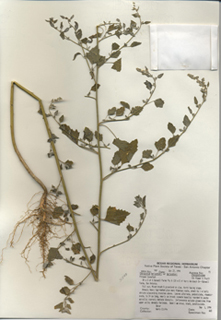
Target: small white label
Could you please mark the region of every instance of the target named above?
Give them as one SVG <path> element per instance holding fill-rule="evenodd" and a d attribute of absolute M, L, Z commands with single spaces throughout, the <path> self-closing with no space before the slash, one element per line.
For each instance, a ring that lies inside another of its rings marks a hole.
<path fill-rule="evenodd" d="M 168 262 L 162 261 L 142 261 L 139 266 L 137 272 L 136 316 L 139 317 L 149 319 L 217 319 L 217 263 L 211 261 L 207 262 L 191 261 L 172 261 Z"/>

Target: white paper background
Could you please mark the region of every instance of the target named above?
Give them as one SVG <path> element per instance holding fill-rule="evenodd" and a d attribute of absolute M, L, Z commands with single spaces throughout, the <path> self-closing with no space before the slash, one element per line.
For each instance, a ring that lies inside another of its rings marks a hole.
<path fill-rule="evenodd" d="M 210 82 L 208 100 L 191 126 L 175 148 L 156 162 L 154 170 L 146 173 L 142 170 L 128 171 L 113 176 L 105 185 L 103 207 L 114 206 L 139 214 L 139 210 L 133 206 L 134 196 L 147 194 L 148 217 L 139 234 L 130 242 L 106 253 L 101 262 L 100 282 L 95 284 L 91 277 L 75 295 L 72 318 L 132 318 L 135 311 L 135 281 L 136 267 L 141 259 L 164 260 L 217 260 L 218 190 L 218 71 L 198 71 L 194 73 Z M 0 242 L 3 247 L 16 222 L 26 209 L 27 203 L 33 195 L 40 190 L 27 174 L 17 158 L 11 145 L 9 125 L 10 80 L 16 80 L 39 96 L 47 107 L 50 100 L 59 96 L 65 99 L 62 109 L 70 126 L 81 131 L 86 126 L 95 128 L 95 111 L 92 100 L 83 98 L 91 84 L 84 61 L 79 57 L 76 62 L 71 62 L 77 47 L 63 40 L 44 20 L 50 17 L 57 17 L 61 14 L 69 16 L 74 13 L 85 34 L 95 33 L 94 26 L 104 20 L 119 18 L 130 23 L 131 3 L 127 1 L 85 2 L 61 2 L 0 2 L 1 22 L 1 141 Z M 59 261 L 48 273 L 45 281 L 35 269 L 36 263 L 40 263 L 37 245 L 32 254 L 31 274 L 19 254 L 24 247 L 29 235 L 26 231 L 14 250 L 9 249 L 4 252 L 4 260 L 0 270 L 0 317 L 58 317 L 62 316 L 52 307 L 62 299 L 59 290 L 64 284 L 63 274 L 71 275 L 76 282 L 80 280 L 82 272 Z M 154 98 L 161 98 L 166 102 L 163 110 L 149 105 L 141 115 L 127 123 L 112 126 L 121 139 L 131 141 L 138 137 L 140 154 L 134 156 L 133 164 L 139 161 L 142 150 L 152 148 L 156 140 L 163 136 L 170 137 L 166 124 L 170 121 L 180 128 L 188 105 L 193 107 L 193 96 L 199 96 L 199 87 L 181 71 L 167 71 L 159 81 Z M 120 99 L 127 101 L 132 105 L 138 105 L 146 95 L 145 78 L 136 72 L 136 67 L 149 66 L 149 26 L 144 26 L 136 41 L 143 41 L 141 46 L 122 52 L 123 70 L 119 74 L 107 66 L 100 76 L 101 119 L 105 116 L 108 109 L 119 104 Z M 40 116 L 36 114 L 39 106 L 30 97 L 16 90 L 16 116 L 17 142 L 21 152 L 33 170 L 49 187 L 58 183 L 57 171 L 53 159 L 47 159 L 48 146 L 44 125 Z M 98 182 L 98 168 L 96 156 L 78 148 L 62 136 L 57 145 L 59 153 L 63 159 L 73 159 L 76 168 L 71 172 L 72 178 L 67 181 L 72 202 L 79 204 L 81 212 L 87 217 L 80 222 L 86 245 L 95 243 L 96 234 L 86 222 L 91 219 L 89 208 L 97 202 Z M 139 2 L 142 18 L 157 23 L 189 23 L 218 24 L 218 3 L 202 2 L 148 2 Z M 126 224 L 121 227 L 103 225 L 103 248 L 127 237 Z M 111 158 L 116 148 L 107 155 L 106 171 L 108 170 Z M 107 140 L 111 142 L 113 138 L 108 132 L 104 131 Z"/>

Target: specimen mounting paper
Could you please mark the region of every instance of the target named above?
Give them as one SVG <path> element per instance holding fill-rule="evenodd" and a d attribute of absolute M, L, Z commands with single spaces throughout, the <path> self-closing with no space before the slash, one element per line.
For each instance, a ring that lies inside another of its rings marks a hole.
<path fill-rule="evenodd" d="M 218 150 L 219 140 L 218 72 L 207 70 L 191 70 L 192 78 L 188 76 L 188 71 L 180 71 L 150 72 L 158 79 L 151 103 L 140 109 L 154 86 L 145 66 L 150 70 L 150 51 L 149 24 L 144 24 L 135 38 L 117 54 L 117 45 L 123 45 L 126 38 L 111 36 L 101 44 L 99 54 L 96 48 L 86 56 L 92 63 L 101 65 L 99 76 L 100 121 L 132 112 L 131 120 L 102 124 L 110 127 L 111 131 L 104 126 L 100 128 L 103 140 L 108 148 L 102 150 L 103 172 L 107 175 L 113 171 L 109 169 L 119 162 L 132 160 L 123 164 L 138 165 L 138 169 L 130 169 L 114 174 L 104 181 L 102 212 L 104 220 L 108 207 L 109 221 L 116 211 L 126 219 L 119 225 L 102 221 L 102 250 L 124 240 L 137 229 L 142 218 L 144 202 L 146 206 L 147 215 L 141 229 L 133 239 L 102 254 L 100 268 L 100 280 L 96 283 L 90 275 L 73 295 L 72 316 L 53 308 L 66 297 L 67 289 L 59 290 L 68 285 L 64 276 L 70 277 L 77 284 L 85 275 L 85 270 L 57 258 L 46 272 L 46 280 L 42 276 L 42 262 L 37 241 L 30 252 L 28 266 L 20 255 L 32 233 L 31 228 L 25 228 L 19 242 L 4 251 L 4 259 L 0 266 L 0 316 L 4 317 L 135 318 L 136 292 L 136 270 L 141 260 L 160 261 L 217 261 L 218 233 L 217 229 L 218 213 Z M 60 29 L 61 16 L 70 17 L 74 14 L 73 21 L 77 21 L 84 37 L 96 35 L 96 24 L 111 21 L 125 24 L 135 30 L 136 25 L 132 21 L 139 23 L 139 18 L 134 17 L 133 4 L 128 1 L 36 2 L 28 1 L 4 2 L 0 3 L 1 19 L 1 149 L 1 167 L 0 242 L 3 249 L 16 223 L 27 210 L 27 204 L 35 193 L 37 198 L 41 189 L 30 177 L 18 159 L 13 149 L 10 134 L 10 81 L 16 81 L 42 99 L 47 114 L 51 100 L 60 97 L 64 100 L 56 104 L 60 117 L 64 114 L 66 124 L 90 140 L 90 131 L 97 131 L 94 100 L 86 97 L 92 88 L 94 73 L 89 74 L 87 65 L 78 48 L 50 26 L 57 18 Z M 73 169 L 63 171 L 72 205 L 79 205 L 77 220 L 87 252 L 92 256 L 91 250 L 97 256 L 97 231 L 90 223 L 93 217 L 90 209 L 98 204 L 99 170 L 97 154 L 80 148 L 64 135 L 52 117 L 48 117 L 52 131 L 58 139 L 54 137 L 60 160 L 64 163 L 68 160 L 73 161 Z M 36 175 L 42 179 L 48 188 L 57 187 L 60 181 L 54 157 L 49 157 L 50 144 L 37 100 L 15 86 L 14 91 L 14 108 L 16 140 L 22 155 Z M 218 24 L 218 3 L 210 2 L 137 1 L 142 20 L 157 24 Z M 78 260 L 77 247 L 65 246 L 59 249 L 62 256 Z M 164 152 L 162 156 L 152 163 L 153 167 L 143 164 Z M 54 238 L 50 246 L 56 248 L 63 239 Z M 105 64 L 105 58 L 112 53 L 119 56 Z M 167 153 L 163 151 L 171 138 L 170 143 L 175 144 Z M 200 107 L 203 91 L 207 93 L 205 104 Z M 188 127 L 178 142 L 175 137 Z M 200 109 L 193 121 L 191 121 L 197 111 L 197 105 Z"/>

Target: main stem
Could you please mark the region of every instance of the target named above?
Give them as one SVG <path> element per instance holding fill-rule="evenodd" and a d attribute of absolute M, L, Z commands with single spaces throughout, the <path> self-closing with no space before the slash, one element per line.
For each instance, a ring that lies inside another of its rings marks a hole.
<path fill-rule="evenodd" d="M 22 156 L 17 146 L 15 137 L 14 122 L 14 84 L 16 84 L 15 82 L 11 82 L 11 86 L 10 105 L 10 119 L 11 137 L 13 146 L 16 153 L 18 157 L 22 164 L 33 179 L 40 185 L 43 190 L 46 195 L 47 193 L 47 189 L 43 182 L 36 176 L 27 164 L 26 162 Z"/>
<path fill-rule="evenodd" d="M 97 278 L 95 272 L 92 267 L 89 258 L 82 240 L 79 232 L 77 223 L 75 217 L 75 215 L 71 206 L 71 202 L 68 194 L 66 184 L 61 170 L 58 156 L 56 148 L 52 138 L 52 136 L 48 121 L 45 112 L 43 104 L 40 98 L 38 97 L 30 91 L 15 81 L 11 83 L 12 89 L 14 85 L 15 85 L 28 94 L 38 101 L 40 106 L 46 128 L 51 145 L 54 155 L 57 167 L 62 184 L 66 199 L 68 207 L 71 213 L 72 218 L 75 231 L 78 238 L 79 242 L 80 243 L 89 267 L 95 280 L 97 281 Z M 13 90 L 11 90 L 11 108 L 13 107 L 13 100 L 14 96 L 13 94 Z M 40 180 L 40 182 L 36 180 L 30 172 L 31 170 L 25 166 L 25 167 L 35 180 L 41 185 Z M 12 118 L 13 113 L 13 109 L 11 109 L 11 116 Z M 44 185 L 42 187 L 44 190 Z M 15 147 L 14 142 L 13 145 Z M 19 159 L 21 160 L 20 156 Z"/>
<path fill-rule="evenodd" d="M 99 196 L 98 209 L 99 207 L 98 214 L 98 229 L 97 248 L 97 257 L 96 274 L 98 280 L 99 278 L 99 268 L 100 262 L 101 242 L 101 208 L 102 200 L 103 180 L 103 173 L 102 162 L 101 151 L 100 140 L 98 137 L 98 149 L 99 169 L 100 181 L 99 192 Z M 99 72 L 99 68 L 97 65 L 96 70 L 95 80 L 96 90 L 96 98 L 95 96 L 96 102 L 96 112 L 97 130 L 98 136 L 99 138 L 100 130 L 99 110 L 98 95 L 98 80 Z M 98 36 L 98 26 L 96 27 L 97 39 L 97 46 L 99 45 Z"/>

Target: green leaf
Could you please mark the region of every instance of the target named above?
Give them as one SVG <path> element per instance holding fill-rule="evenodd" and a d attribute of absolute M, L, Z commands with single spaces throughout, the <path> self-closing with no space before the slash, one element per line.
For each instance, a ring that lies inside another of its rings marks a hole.
<path fill-rule="evenodd" d="M 188 76 L 192 79 L 195 79 L 194 75 L 190 74 L 186 75 Z"/>
<path fill-rule="evenodd" d="M 152 150 L 146 149 L 148 150 L 144 150 L 142 154 L 142 158 L 152 158 Z"/>
<path fill-rule="evenodd" d="M 141 196 L 139 195 L 135 197 L 134 206 L 137 206 L 135 207 L 139 208 L 143 206 L 143 200 Z"/>
<path fill-rule="evenodd" d="M 178 141 L 179 139 L 179 135 L 175 135 L 177 136 L 174 136 L 168 140 L 168 147 L 171 148 L 169 147 L 174 147 Z"/>
<path fill-rule="evenodd" d="M 141 45 L 141 42 L 134 41 L 131 45 L 131 47 L 135 47 L 136 46 Z"/>
<path fill-rule="evenodd" d="M 70 160 L 66 160 L 64 164 L 66 169 L 71 169 L 72 168 L 74 163 L 72 163 L 74 162 Z"/>
<path fill-rule="evenodd" d="M 99 206 L 97 205 L 93 205 L 91 209 L 90 210 L 91 214 L 94 216 L 98 215 L 99 211 Z"/>
<path fill-rule="evenodd" d="M 63 258 L 58 249 L 57 248 L 53 248 L 53 247 L 49 249 L 48 257 L 48 261 L 50 261 L 50 262 L 56 259 L 63 259 Z"/>
<path fill-rule="evenodd" d="M 164 101 L 161 99 L 156 99 L 154 102 L 156 107 L 162 108 L 164 104 Z"/>
<path fill-rule="evenodd" d="M 90 257 L 90 259 L 89 259 L 91 264 L 93 264 L 95 262 L 96 258 L 96 257 L 93 253 Z"/>
<path fill-rule="evenodd" d="M 120 104 L 124 107 L 128 109 L 130 109 L 130 105 L 126 102 L 124 101 L 120 101 Z"/>
<path fill-rule="evenodd" d="M 128 148 L 129 144 L 128 142 L 124 140 L 119 140 L 121 139 L 117 138 L 115 140 L 114 138 L 113 144 L 119 148 L 120 149 L 124 151 L 126 151 Z"/>
<path fill-rule="evenodd" d="M 66 287 L 62 287 L 60 290 L 60 293 L 67 295 L 71 294 L 70 293 L 70 289 L 69 288 L 65 286 Z"/>
<path fill-rule="evenodd" d="M 120 225 L 126 218 L 130 213 L 124 210 L 116 209 L 115 207 L 111 207 L 111 205 L 107 210 L 106 216 L 104 220 L 111 223 L 116 225 Z"/>
<path fill-rule="evenodd" d="M 99 67 L 101 67 L 104 63 L 105 65 L 106 59 L 106 57 L 104 56 L 100 56 L 98 62 L 95 64 Z"/>
<path fill-rule="evenodd" d="M 90 41 L 89 43 L 92 43 L 93 39 L 96 39 L 101 37 L 102 35 L 102 33 L 98 33 L 100 32 L 94 34 L 90 36 L 89 35 Z"/>
<path fill-rule="evenodd" d="M 64 41 L 65 37 L 64 32 L 60 32 L 60 36 Z"/>
<path fill-rule="evenodd" d="M 176 129 L 176 128 L 172 123 L 168 123 L 168 126 L 167 127 L 169 131 L 173 134 L 175 133 Z"/>
<path fill-rule="evenodd" d="M 138 106 L 134 107 L 131 109 L 131 114 L 136 116 L 140 114 L 142 112 L 143 108 L 144 107 Z"/>
<path fill-rule="evenodd" d="M 160 151 L 164 149 L 165 149 L 166 145 L 166 140 L 164 137 L 160 139 L 156 142 L 155 141 L 155 146 L 158 151 Z"/>
<path fill-rule="evenodd" d="M 134 231 L 134 227 L 129 224 L 127 225 L 127 229 L 129 232 L 133 232 Z"/>
<path fill-rule="evenodd" d="M 135 153 L 136 153 L 138 145 L 138 140 L 136 139 L 129 143 L 127 141 L 121 140 L 118 138 L 116 139 L 114 139 L 113 144 L 119 148 L 119 152 L 118 150 L 115 154 L 113 160 L 116 156 L 117 159 L 121 158 L 120 159 L 120 160 L 122 163 L 123 164 L 129 162 L 131 162 L 130 161 Z M 112 159 L 112 164 L 113 162 L 113 161 Z"/>
<path fill-rule="evenodd" d="M 52 214 L 54 219 L 57 219 L 64 214 L 64 211 L 62 207 L 60 206 L 57 207 L 56 206 Z"/>
<path fill-rule="evenodd" d="M 125 109 L 122 105 L 122 107 L 117 109 L 116 112 L 116 116 L 122 116 L 124 113 Z"/>
<path fill-rule="evenodd" d="M 59 97 L 55 99 L 53 99 L 50 101 L 54 103 L 55 102 L 62 102 L 64 100 L 60 97 Z"/>
<path fill-rule="evenodd" d="M 72 211 L 73 210 L 75 210 L 79 208 L 80 207 L 76 204 L 71 204 Z"/>
<path fill-rule="evenodd" d="M 144 82 L 144 83 L 147 89 L 150 90 L 152 89 L 152 83 L 147 80 Z"/>
<path fill-rule="evenodd" d="M 52 137 L 48 139 L 47 142 L 53 142 L 51 141 L 55 142 L 57 138 L 58 139 L 59 139 L 56 135 L 52 133 L 51 136 Z"/>
<path fill-rule="evenodd" d="M 74 303 L 74 301 L 71 297 L 67 297 L 69 298 L 67 299 L 70 303 Z"/>
<path fill-rule="evenodd" d="M 108 110 L 108 115 L 114 115 L 116 111 L 116 107 L 114 107 Z"/>
<path fill-rule="evenodd" d="M 198 100 L 195 96 L 194 98 L 194 102 L 197 106 L 198 104 Z"/>
<path fill-rule="evenodd" d="M 80 29 L 78 29 L 75 33 L 77 39 L 80 40 L 82 37 L 82 30 Z"/>
<path fill-rule="evenodd" d="M 75 243 L 77 244 L 73 244 L 71 248 L 74 254 L 79 254 L 81 250 L 81 246 L 80 243 Z"/>
<path fill-rule="evenodd" d="M 86 37 L 82 39 L 81 38 L 81 42 L 84 44 L 90 43 L 93 41 L 91 41 Z"/>
<path fill-rule="evenodd" d="M 73 279 L 72 279 L 69 277 L 65 275 L 65 281 L 70 285 L 74 285 L 74 283 Z"/>
<path fill-rule="evenodd" d="M 194 114 L 191 108 L 188 106 L 188 109 L 191 115 L 194 116 Z"/>
<path fill-rule="evenodd" d="M 54 156 L 54 155 L 53 151 L 51 151 L 47 154 L 48 156 L 48 158 L 50 158 Z"/>
<path fill-rule="evenodd" d="M 115 152 L 115 153 L 112 159 L 113 166 L 114 165 L 116 165 L 120 163 L 121 161 L 121 155 L 119 151 Z"/>
<path fill-rule="evenodd" d="M 83 139 L 89 141 L 87 142 L 91 142 L 93 140 L 93 136 L 94 136 L 92 131 L 87 127 L 85 127 L 84 132 L 84 134 Z"/>
<path fill-rule="evenodd" d="M 79 26 L 78 22 L 75 21 L 74 24 L 75 24 L 74 26 L 75 32 L 77 30 Z"/>
<path fill-rule="evenodd" d="M 95 131 L 95 138 L 100 141 L 104 140 L 103 139 L 103 135 L 99 133 L 99 136 L 98 133 L 99 132 Z"/>
<path fill-rule="evenodd" d="M 114 33 L 120 40 L 120 36 L 122 35 L 122 31 L 118 30 Z"/>
<path fill-rule="evenodd" d="M 121 53 L 121 51 L 115 51 L 117 52 L 112 52 L 110 56 L 112 58 L 118 58 Z"/>
<path fill-rule="evenodd" d="M 105 63 L 106 59 L 104 56 L 100 56 L 99 53 L 100 49 L 99 51 L 98 46 L 94 46 L 96 47 L 93 47 L 90 51 L 86 53 L 86 59 L 87 57 L 92 64 L 96 64 L 100 67 L 101 65 Z"/>
<path fill-rule="evenodd" d="M 67 136 L 70 140 L 77 144 L 78 144 L 78 138 L 80 133 L 76 130 L 75 131 L 71 129 L 68 125 L 65 124 L 61 124 L 59 128 L 61 129 L 63 134 Z"/>
<path fill-rule="evenodd" d="M 78 51 L 76 54 L 75 52 L 75 56 L 74 54 L 73 60 L 75 60 L 77 56 L 81 55 L 80 51 L 79 53 Z"/>
<path fill-rule="evenodd" d="M 112 43 L 112 50 L 117 50 L 120 46 L 120 45 L 116 43 Z"/>
<path fill-rule="evenodd" d="M 143 206 L 145 209 L 146 207 L 146 196 L 144 196 L 142 200 Z"/>
<path fill-rule="evenodd" d="M 191 124 L 191 122 L 187 115 L 185 115 L 183 120 L 183 124 L 187 127 Z"/>
<path fill-rule="evenodd" d="M 135 28 L 137 25 L 137 23 L 135 21 L 131 20 L 130 25 L 131 28 Z"/>
<path fill-rule="evenodd" d="M 60 303 L 54 306 L 54 309 L 60 309 L 61 312 L 63 309 L 63 302 Z"/>
<path fill-rule="evenodd" d="M 68 306 L 67 304 L 65 308 L 63 308 L 62 313 L 64 313 L 71 314 L 70 310 L 68 308 L 69 304 Z"/>
<path fill-rule="evenodd" d="M 64 115 L 62 115 L 59 119 L 60 124 L 61 123 L 64 122 Z"/>
<path fill-rule="evenodd" d="M 157 78 L 159 79 L 163 77 L 164 73 L 162 73 L 158 75 Z"/>
<path fill-rule="evenodd" d="M 91 87 L 90 91 L 95 91 L 95 92 L 99 89 L 100 85 L 101 84 L 95 84 Z"/>
<path fill-rule="evenodd" d="M 113 69 L 117 71 L 118 72 L 122 71 L 121 70 L 121 58 L 119 59 L 113 63 L 112 68 Z"/>
<path fill-rule="evenodd" d="M 117 29 L 118 28 L 117 25 L 113 24 L 111 24 L 108 28 L 107 32 L 109 33 L 109 32 Z"/>
<path fill-rule="evenodd" d="M 146 163 L 145 163 L 140 167 L 145 171 L 149 171 L 153 169 L 155 167 L 153 165 L 148 162 Z"/>
<path fill-rule="evenodd" d="M 132 14 L 133 17 L 138 18 L 140 17 L 140 15 L 137 11 L 136 13 Z"/>

